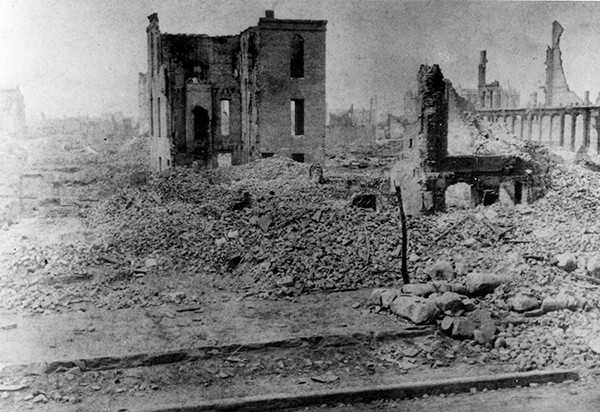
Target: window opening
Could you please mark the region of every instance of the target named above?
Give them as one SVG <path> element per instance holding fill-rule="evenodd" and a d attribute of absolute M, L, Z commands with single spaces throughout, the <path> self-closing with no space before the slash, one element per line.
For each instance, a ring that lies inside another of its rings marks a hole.
<path fill-rule="evenodd" d="M 305 155 L 302 153 L 292 153 L 291 156 L 292 160 L 296 161 L 297 162 L 304 163 Z"/>
<path fill-rule="evenodd" d="M 291 131 L 293 135 L 304 135 L 304 99 L 291 99 Z"/>
<path fill-rule="evenodd" d="M 291 78 L 300 78 L 304 77 L 304 42 L 303 38 L 299 35 L 294 35 L 292 40 L 291 51 Z"/>
<path fill-rule="evenodd" d="M 221 125 L 221 136 L 229 136 L 230 132 L 230 119 L 229 114 L 230 116 L 229 100 L 224 99 L 220 101 L 221 105 L 221 113 L 220 117 Z"/>

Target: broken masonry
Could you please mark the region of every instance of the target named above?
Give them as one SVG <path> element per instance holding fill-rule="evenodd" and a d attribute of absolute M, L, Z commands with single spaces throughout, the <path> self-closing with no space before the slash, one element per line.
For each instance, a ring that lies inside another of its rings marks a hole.
<path fill-rule="evenodd" d="M 498 201 L 501 196 L 513 203 L 529 203 L 542 195 L 543 191 L 538 178 L 532 171 L 536 170 L 535 165 L 516 156 L 494 155 L 476 155 L 448 156 L 448 117 L 450 96 L 457 95 L 450 82 L 445 79 L 438 65 L 428 66 L 423 64 L 418 71 L 418 89 L 420 104 L 420 130 L 417 148 L 414 155 L 404 157 L 392 173 L 391 179 L 401 185 L 403 193 L 408 193 L 405 205 L 406 214 L 433 213 L 445 210 L 445 192 L 449 186 L 460 183 L 467 183 L 471 189 L 471 205 L 476 206 L 480 204 L 488 205 Z"/>

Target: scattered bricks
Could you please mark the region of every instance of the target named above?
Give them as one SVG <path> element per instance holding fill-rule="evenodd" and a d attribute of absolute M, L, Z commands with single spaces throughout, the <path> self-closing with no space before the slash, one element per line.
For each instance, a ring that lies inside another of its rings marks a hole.
<path fill-rule="evenodd" d="M 460 310 L 464 310 L 464 305 L 462 301 L 462 296 L 456 293 L 452 292 L 446 292 L 439 296 L 432 299 L 440 311 L 444 312 L 448 311 L 452 312 L 456 312 Z"/>
<path fill-rule="evenodd" d="M 143 186 L 147 184 L 148 178 L 148 172 L 144 171 L 138 171 L 140 172 L 135 172 L 130 175 L 129 178 L 129 182 L 131 186 Z"/>
<path fill-rule="evenodd" d="M 419 297 L 411 296 L 398 296 L 392 303 L 390 306 L 390 310 L 397 315 L 407 319 L 416 324 L 426 324 L 434 321 L 439 312 L 438 308 L 433 302 Z"/>
<path fill-rule="evenodd" d="M 465 311 L 474 311 L 476 308 L 476 304 L 475 300 L 468 298 L 462 301 Z"/>
<path fill-rule="evenodd" d="M 507 347 L 507 343 L 504 337 L 498 337 L 494 343 L 494 348 L 497 349 L 505 348 Z"/>
<path fill-rule="evenodd" d="M 453 280 L 455 277 L 455 273 L 451 263 L 445 260 L 441 260 L 434 263 L 434 264 L 427 268 L 427 273 L 432 280 Z"/>
<path fill-rule="evenodd" d="M 563 293 L 561 293 L 553 297 L 547 297 L 543 300 L 541 308 L 545 312 L 549 312 L 559 310 L 568 309 L 574 311 L 583 308 L 587 303 L 585 299 L 578 297 L 573 296 Z"/>
<path fill-rule="evenodd" d="M 379 288 L 373 290 L 370 296 L 369 301 L 370 304 L 378 305 L 389 309 L 390 304 L 396 299 L 396 297 L 402 294 L 402 291 L 398 289 L 383 288 Z"/>
<path fill-rule="evenodd" d="M 577 269 L 577 259 L 575 255 L 571 253 L 564 253 L 555 256 L 556 262 L 557 260 L 556 266 L 561 269 L 567 272 L 571 272 Z"/>
<path fill-rule="evenodd" d="M 402 292 L 418 296 L 428 296 L 431 294 L 436 292 L 436 289 L 433 284 L 428 283 L 426 284 L 409 284 L 402 286 Z"/>
<path fill-rule="evenodd" d="M 292 276 L 285 276 L 275 282 L 278 287 L 286 287 L 293 286 L 294 284 L 294 280 Z"/>
<path fill-rule="evenodd" d="M 451 332 L 454 322 L 454 318 L 451 316 L 445 316 L 440 325 L 441 329 L 445 332 Z"/>
<path fill-rule="evenodd" d="M 452 337 L 459 339 L 469 339 L 473 338 L 476 327 L 476 324 L 472 320 L 465 317 L 458 317 L 454 318 L 452 331 L 451 333 Z"/>
<path fill-rule="evenodd" d="M 314 183 L 320 184 L 324 182 L 323 171 L 322 167 L 319 165 L 314 164 L 310 166 L 309 171 L 309 180 Z"/>
<path fill-rule="evenodd" d="M 48 397 L 47 399 L 46 395 L 40 393 L 32 399 L 32 402 L 35 403 L 47 403 L 48 401 Z"/>
<path fill-rule="evenodd" d="M 540 307 L 540 303 L 536 298 L 524 293 L 518 293 L 518 294 L 508 299 L 507 303 L 511 309 L 517 312 L 525 312 L 537 309 Z"/>
<path fill-rule="evenodd" d="M 452 291 L 452 285 L 446 282 L 434 281 L 432 283 L 437 293 L 441 293 L 448 292 Z"/>
<path fill-rule="evenodd" d="M 504 278 L 497 275 L 486 273 L 471 273 L 466 276 L 466 288 L 469 295 L 478 296 L 487 294 L 493 292 L 495 288 L 504 282 Z"/>
<path fill-rule="evenodd" d="M 466 285 L 457 283 L 452 283 L 454 284 L 450 284 L 450 291 L 463 295 L 468 295 L 468 291 Z"/>
<path fill-rule="evenodd" d="M 320 222 L 322 215 L 322 210 L 317 210 L 313 215 L 311 218 L 312 220 L 316 222 Z"/>
<path fill-rule="evenodd" d="M 463 244 L 465 247 L 472 248 L 474 249 L 479 247 L 481 243 L 474 238 L 472 237 L 468 239 L 466 239 L 463 243 Z"/>
<path fill-rule="evenodd" d="M 588 260 L 586 270 L 587 268 L 588 275 L 596 278 L 600 278 L 600 256 L 594 256 Z"/>
<path fill-rule="evenodd" d="M 468 315 L 468 318 L 475 322 L 476 326 L 478 327 L 484 323 L 493 322 L 490 312 L 486 310 L 480 309 L 479 309 L 472 312 Z"/>
<path fill-rule="evenodd" d="M 594 353 L 599 354 L 600 354 L 600 337 L 597 337 L 589 341 L 588 345 L 589 347 Z"/>
<path fill-rule="evenodd" d="M 482 344 L 486 344 L 492 341 L 497 329 L 493 320 L 490 313 L 486 310 L 479 309 L 470 313 L 467 317 L 468 320 L 472 322 L 475 326 L 475 330 L 473 332 L 473 336 L 478 343 Z"/>
<path fill-rule="evenodd" d="M 494 338 L 497 329 L 495 325 L 492 321 L 486 321 L 477 328 L 474 332 L 474 338 L 478 343 L 482 344 L 486 344 L 491 342 Z"/>
<path fill-rule="evenodd" d="M 568 304 L 568 300 L 561 297 L 545 297 L 542 302 L 541 309 L 545 312 L 550 312 L 559 310 L 566 309 Z"/>
<path fill-rule="evenodd" d="M 369 299 L 369 304 L 376 305 L 381 305 L 381 298 L 382 294 L 388 289 L 381 288 L 377 288 L 372 291 L 370 296 Z"/>
<path fill-rule="evenodd" d="M 401 291 L 396 289 L 388 289 L 383 291 L 381 295 L 381 305 L 386 308 L 389 308 L 392 303 L 397 297 L 397 296 L 401 294 Z"/>

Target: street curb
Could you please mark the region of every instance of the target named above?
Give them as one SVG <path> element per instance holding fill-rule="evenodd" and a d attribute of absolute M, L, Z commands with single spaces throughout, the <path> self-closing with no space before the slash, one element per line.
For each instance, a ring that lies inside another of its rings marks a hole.
<path fill-rule="evenodd" d="M 478 391 L 485 389 L 489 390 L 521 386 L 526 386 L 533 383 L 541 384 L 551 382 L 557 383 L 569 380 L 579 380 L 579 373 L 574 370 L 554 370 L 552 371 L 539 371 L 491 375 L 469 378 L 458 378 L 410 383 L 336 389 L 296 394 L 275 394 L 223 399 L 211 401 L 202 401 L 192 405 L 157 407 L 137 410 L 141 412 L 189 412 L 212 411 L 269 411 L 336 403 L 367 402 L 385 399 L 387 400 L 413 398 L 425 395 L 438 395 L 444 393 L 453 393 L 468 392 L 474 388 Z"/>
<path fill-rule="evenodd" d="M 0 369 L 0 376 L 8 374 L 12 375 L 23 374 L 45 374 L 67 370 L 77 366 L 83 371 L 95 371 L 122 368 L 128 368 L 143 367 L 209 358 L 210 352 L 217 351 L 221 354 L 237 353 L 265 349 L 307 347 L 337 347 L 353 345 L 367 342 L 382 341 L 405 338 L 412 338 L 429 335 L 434 332 L 434 327 L 415 327 L 415 328 L 387 331 L 371 331 L 364 333 L 357 333 L 346 335 L 314 335 L 302 337 L 296 337 L 265 342 L 259 342 L 239 343 L 223 345 L 208 345 L 172 350 L 124 355 L 74 359 L 32 363 L 7 365 Z"/>

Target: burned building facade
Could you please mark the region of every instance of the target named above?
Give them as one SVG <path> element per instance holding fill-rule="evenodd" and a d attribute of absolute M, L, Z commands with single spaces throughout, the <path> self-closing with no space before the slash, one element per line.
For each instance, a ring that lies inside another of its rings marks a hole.
<path fill-rule="evenodd" d="M 486 79 L 487 63 L 487 51 L 483 49 L 480 53 L 480 62 L 478 66 L 478 85 L 477 89 L 459 89 L 459 94 L 477 109 L 508 108 L 517 108 L 520 104 L 520 96 L 518 92 L 512 88 L 505 88 L 500 85 L 499 81 L 496 80 L 488 84 Z"/>
<path fill-rule="evenodd" d="M 326 20 L 291 20 L 275 19 L 273 11 L 267 11 L 265 18 L 260 18 L 257 26 L 251 27 L 238 35 L 214 37 L 202 34 L 197 35 L 161 33 L 157 14 L 150 15 L 147 29 L 148 51 L 148 71 L 146 80 L 150 133 L 152 137 L 152 166 L 157 169 L 196 162 L 206 167 L 216 167 L 220 155 L 231 156 L 232 164 L 242 164 L 257 158 L 276 154 L 311 163 L 320 163 L 324 156 L 326 117 L 325 88 L 325 50 Z"/>
<path fill-rule="evenodd" d="M 538 176 L 533 171 L 537 170 L 534 164 L 515 156 L 495 155 L 448 155 L 448 128 L 450 111 L 462 111 L 469 103 L 465 101 L 456 102 L 458 95 L 449 81 L 445 79 L 438 65 L 428 66 L 422 64 L 418 76 L 418 97 L 420 109 L 420 130 L 416 143 L 408 150 L 404 151 L 399 162 L 391 170 L 392 188 L 396 185 L 401 187 L 404 206 L 407 214 L 411 215 L 443 211 L 446 207 L 446 191 L 449 187 L 460 183 L 468 185 L 470 189 L 470 205 L 489 204 L 499 201 L 514 203 L 525 203 L 533 201 L 540 196 L 542 191 Z"/>
<path fill-rule="evenodd" d="M 478 101 L 475 107 L 482 108 L 514 108 L 519 107 L 519 103 L 520 97 L 518 93 L 511 88 L 507 89 L 502 88 L 497 80 L 490 83 L 486 83 L 487 55 L 487 51 L 483 49 L 480 53 L 480 63 L 478 69 Z"/>

